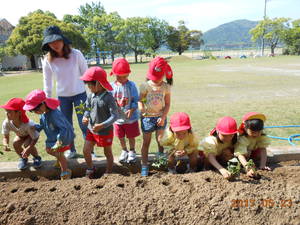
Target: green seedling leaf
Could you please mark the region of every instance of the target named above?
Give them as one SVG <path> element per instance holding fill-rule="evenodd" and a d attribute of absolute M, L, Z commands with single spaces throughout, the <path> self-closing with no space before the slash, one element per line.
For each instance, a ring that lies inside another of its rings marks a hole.
<path fill-rule="evenodd" d="M 162 168 L 167 166 L 168 162 L 168 161 L 167 157 L 163 156 L 159 156 L 151 165 L 156 168 Z"/>
<path fill-rule="evenodd" d="M 251 158 L 247 163 L 246 166 L 248 169 L 248 170 L 252 169 L 255 173 L 256 171 L 256 167 L 254 162 Z"/>
<path fill-rule="evenodd" d="M 241 165 L 239 161 L 235 156 L 234 158 L 230 159 L 227 163 L 227 170 L 235 177 L 239 176 L 240 174 L 241 169 Z"/>
<path fill-rule="evenodd" d="M 82 100 L 78 106 L 75 106 L 75 108 L 76 114 L 81 115 L 83 115 L 85 111 L 89 111 L 92 109 L 90 108 L 85 106 L 85 104 Z"/>

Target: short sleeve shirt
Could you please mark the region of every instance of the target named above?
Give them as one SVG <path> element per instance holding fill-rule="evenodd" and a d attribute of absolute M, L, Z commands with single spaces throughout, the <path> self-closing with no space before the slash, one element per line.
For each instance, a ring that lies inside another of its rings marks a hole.
<path fill-rule="evenodd" d="M 264 135 L 261 135 L 261 136 L 254 138 L 247 136 L 241 136 L 239 137 L 237 142 L 235 145 L 234 150 L 235 148 L 234 153 L 236 156 L 241 155 L 243 155 L 250 156 L 251 152 L 259 148 L 265 148 L 269 146 L 270 144 L 270 138 Z"/>
<path fill-rule="evenodd" d="M 146 113 L 142 116 L 147 117 L 158 117 L 162 115 L 163 110 L 165 106 L 165 95 L 170 93 L 170 85 L 163 81 L 161 86 L 157 86 L 150 80 L 140 85 L 140 94 L 142 95 L 146 95 L 145 99 L 141 101 L 144 101 Z"/>
<path fill-rule="evenodd" d="M 30 120 L 28 123 L 23 123 L 19 126 L 21 127 L 16 127 L 11 120 L 6 119 L 3 121 L 2 128 L 2 134 L 7 135 L 11 132 L 9 131 L 15 132 L 17 136 L 21 137 L 25 137 L 29 135 L 32 139 L 37 139 L 39 136 L 39 132 L 36 131 L 34 125 L 35 125 L 33 121 Z"/>
<path fill-rule="evenodd" d="M 229 148 L 233 148 L 233 144 L 230 142 L 225 142 L 223 143 L 218 141 L 218 139 L 214 136 L 208 136 L 201 141 L 199 145 L 199 150 L 205 152 L 203 153 L 207 156 L 210 154 L 217 156 L 221 155 L 223 150 Z"/>

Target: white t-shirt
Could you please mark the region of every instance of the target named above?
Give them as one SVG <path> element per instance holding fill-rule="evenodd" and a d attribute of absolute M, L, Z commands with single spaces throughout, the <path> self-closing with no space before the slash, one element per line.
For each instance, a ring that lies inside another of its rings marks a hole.
<path fill-rule="evenodd" d="M 83 55 L 79 50 L 72 48 L 71 52 L 68 59 L 62 58 L 55 58 L 50 63 L 46 57 L 42 60 L 43 72 L 43 78 L 44 90 L 47 97 L 51 97 L 52 93 L 53 81 L 54 77 L 56 81 L 56 92 L 57 96 L 64 97 L 68 97 L 77 95 L 81 93 L 85 92 L 85 88 L 84 83 L 80 78 L 88 68 L 86 61 Z"/>
<path fill-rule="evenodd" d="M 10 131 L 11 131 L 15 132 L 17 136 L 21 137 L 25 137 L 29 135 L 31 138 L 35 140 L 36 139 L 39 137 L 39 132 L 36 131 L 34 125 L 35 125 L 33 121 L 30 120 L 28 123 L 22 123 L 19 128 L 16 127 L 11 120 L 6 119 L 3 121 L 2 128 L 2 134 L 4 135 L 8 135 Z"/>

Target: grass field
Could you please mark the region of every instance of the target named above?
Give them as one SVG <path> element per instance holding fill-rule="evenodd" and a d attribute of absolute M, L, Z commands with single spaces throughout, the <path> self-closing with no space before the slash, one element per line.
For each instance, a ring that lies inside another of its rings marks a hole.
<path fill-rule="evenodd" d="M 182 111 L 186 112 L 190 115 L 194 132 L 201 138 L 205 137 L 214 126 L 218 118 L 226 115 L 234 117 L 239 124 L 243 114 L 250 111 L 256 111 L 264 113 L 267 117 L 266 125 L 300 125 L 300 57 L 292 56 L 283 56 L 271 58 L 259 58 L 235 59 L 227 60 L 223 59 L 213 60 L 193 60 L 184 56 L 170 58 L 170 63 L 174 72 L 174 85 L 172 88 L 172 98 L 170 115 L 175 112 Z M 24 97 L 32 90 L 38 88 L 42 88 L 42 74 L 37 72 L 32 73 L 0 77 L 0 88 L 1 92 L 0 103 L 3 104 L 9 99 L 13 97 Z M 132 73 L 130 77 L 138 86 L 144 81 L 148 65 L 146 62 L 141 64 L 131 64 Z M 290 129 L 271 129 L 265 131 L 271 135 L 286 137 L 292 134 L 300 133 L 300 128 L 294 128 Z M 41 155 L 46 159 L 54 159 L 44 151 L 44 134 L 43 132 L 37 146 Z M 78 153 L 82 153 L 83 140 L 80 135 L 78 126 L 75 123 L 76 135 L 77 133 L 76 144 Z M 1 157 L 1 161 L 17 160 L 17 156 L 14 152 L 10 152 Z M 115 138 L 113 146 L 114 155 L 118 155 L 120 151 L 118 140 Z M 274 140 L 271 145 L 288 145 L 287 141 L 280 141 Z M 136 148 L 138 153 L 140 152 L 141 140 L 141 136 L 137 140 Z M 28 113 L 29 117 L 38 123 L 38 118 L 35 114 Z M 153 140 L 150 152 L 156 152 L 156 145 Z M 1 122 L 5 117 L 5 112 L 1 110 L 0 115 Z M 97 148 L 95 152 L 99 155 L 103 155 L 102 149 Z M 105 66 L 106 71 L 110 73 L 110 66 Z M 108 78 L 112 81 L 113 77 Z"/>

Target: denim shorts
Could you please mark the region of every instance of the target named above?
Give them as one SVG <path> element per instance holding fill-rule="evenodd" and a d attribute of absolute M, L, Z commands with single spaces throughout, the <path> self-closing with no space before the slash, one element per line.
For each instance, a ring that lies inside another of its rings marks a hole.
<path fill-rule="evenodd" d="M 162 126 L 158 126 L 157 124 L 157 120 L 161 117 L 141 117 L 141 126 L 142 132 L 152 132 L 158 130 L 165 129 L 167 124 L 167 119 L 165 120 L 165 124 Z"/>

